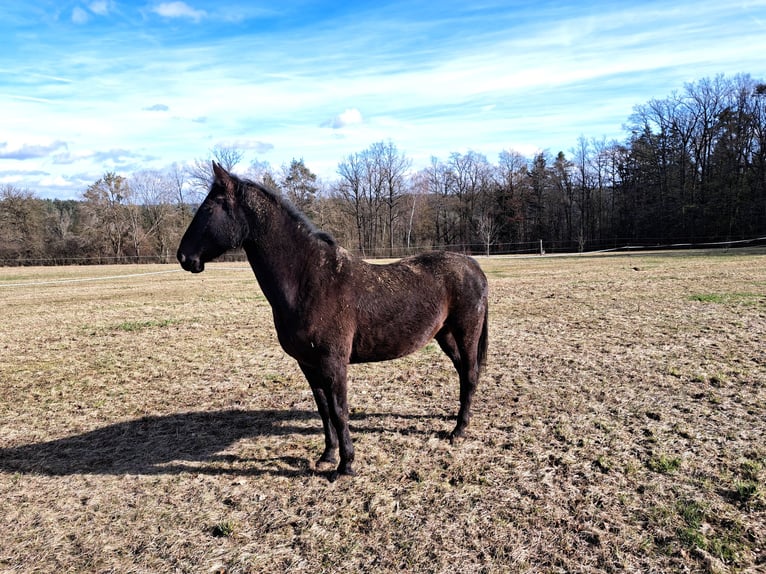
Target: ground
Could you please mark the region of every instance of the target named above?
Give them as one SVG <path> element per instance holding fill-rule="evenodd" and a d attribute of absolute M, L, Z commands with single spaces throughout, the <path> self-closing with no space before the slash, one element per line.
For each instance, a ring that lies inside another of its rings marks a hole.
<path fill-rule="evenodd" d="M 351 430 L 357 453 L 357 477 L 331 482 L 313 466 L 323 447 L 320 423 L 309 388 L 296 364 L 278 348 L 268 305 L 246 265 L 214 264 L 197 277 L 168 266 L 0 268 L 0 525 L 0 572 L 546 572 L 758 572 L 766 567 L 766 253 L 750 251 L 479 259 L 490 280 L 490 350 L 466 440 L 453 446 L 446 439 L 457 411 L 458 377 L 435 343 L 403 360 L 350 367 Z"/>

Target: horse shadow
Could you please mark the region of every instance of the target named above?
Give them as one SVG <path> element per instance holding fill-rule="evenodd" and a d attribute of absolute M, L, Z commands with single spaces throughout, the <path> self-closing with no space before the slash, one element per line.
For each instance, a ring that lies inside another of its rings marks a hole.
<path fill-rule="evenodd" d="M 137 474 L 143 475 L 192 473 L 217 474 L 302 476 L 317 473 L 308 459 L 292 456 L 277 456 L 265 458 L 253 458 L 225 452 L 239 440 L 270 436 L 305 435 L 321 437 L 321 420 L 314 410 L 245 410 L 233 409 L 204 412 L 191 412 L 160 416 L 147 416 L 137 419 L 113 424 L 84 433 L 54 440 L 0 449 L 0 472 L 53 475 L 96 474 L 110 475 Z M 355 432 L 386 432 L 392 430 L 370 422 L 377 417 L 432 418 L 424 415 L 400 415 L 366 413 L 350 417 L 360 423 Z M 401 429 L 407 434 L 412 429 Z"/>

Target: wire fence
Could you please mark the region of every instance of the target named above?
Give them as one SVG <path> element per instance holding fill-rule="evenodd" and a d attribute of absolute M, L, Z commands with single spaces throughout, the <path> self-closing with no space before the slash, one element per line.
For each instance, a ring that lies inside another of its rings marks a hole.
<path fill-rule="evenodd" d="M 110 281 L 130 278 L 179 273 L 183 271 L 180 267 L 178 269 L 158 271 L 154 272 L 133 273 L 88 277 L 82 277 L 23 281 L 17 281 L 6 283 L 0 283 L 0 289 L 6 288 L 54 285 L 76 283 L 85 283 L 99 281 Z"/>
<path fill-rule="evenodd" d="M 601 240 L 593 240 L 588 242 L 540 240 L 526 242 L 482 244 L 478 243 L 439 245 L 424 245 L 408 247 L 381 248 L 364 250 L 351 248 L 349 250 L 358 256 L 370 259 L 396 259 L 417 254 L 430 250 L 450 251 L 476 256 L 531 255 L 592 253 L 651 250 L 712 249 L 723 249 L 750 246 L 766 245 L 766 236 L 741 239 L 725 239 L 713 238 L 709 240 L 691 240 L 683 242 L 668 242 L 661 239 L 644 238 L 639 242 L 629 239 L 616 238 Z"/>
<path fill-rule="evenodd" d="M 614 239 L 590 241 L 582 244 L 571 241 L 553 241 L 539 240 L 531 242 L 479 244 L 424 245 L 409 247 L 382 248 L 371 250 L 348 249 L 355 255 L 370 259 L 396 259 L 432 250 L 459 252 L 473 256 L 530 255 L 593 253 L 627 251 L 705 249 L 723 249 L 745 247 L 766 246 L 766 235 L 743 239 L 715 239 L 704 241 L 667 242 L 657 239 L 646 238 L 639 242 L 634 242 L 628 239 Z M 96 255 L 97 256 L 77 257 L 70 256 L 62 257 L 0 259 L 0 266 L 45 266 L 139 264 L 164 264 L 175 263 L 175 258 L 165 255 L 120 256 Z M 246 254 L 241 250 L 234 250 L 216 259 L 221 262 L 239 262 L 246 261 Z"/>

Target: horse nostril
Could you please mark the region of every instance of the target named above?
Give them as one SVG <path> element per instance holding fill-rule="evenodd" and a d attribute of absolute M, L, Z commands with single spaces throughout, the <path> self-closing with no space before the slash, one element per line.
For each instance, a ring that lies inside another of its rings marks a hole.
<path fill-rule="evenodd" d="M 177 258 L 179 262 L 184 270 L 189 271 L 193 273 L 201 273 L 204 269 L 204 264 L 199 257 L 195 256 L 188 256 L 184 254 L 179 251 L 177 254 Z"/>

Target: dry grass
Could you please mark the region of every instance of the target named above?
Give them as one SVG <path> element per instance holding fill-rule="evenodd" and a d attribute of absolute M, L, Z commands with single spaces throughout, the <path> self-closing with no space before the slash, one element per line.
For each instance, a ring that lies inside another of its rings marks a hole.
<path fill-rule="evenodd" d="M 766 568 L 766 262 L 762 252 L 732 254 L 683 254 L 482 260 L 491 282 L 491 348 L 467 441 L 453 448 L 444 439 L 457 410 L 457 376 L 435 345 L 400 361 L 351 368 L 352 435 L 357 449 L 357 478 L 332 483 L 311 469 L 323 445 L 310 391 L 295 363 L 278 348 L 268 307 L 249 271 L 216 264 L 199 277 L 161 266 L 0 270 L 0 350 L 0 521 L 0 570 L 8 572 L 611 572 L 754 572 Z M 52 280 L 104 277 L 159 271 L 168 273 L 91 281 L 46 283 Z"/>

